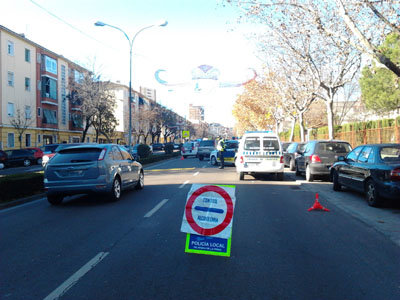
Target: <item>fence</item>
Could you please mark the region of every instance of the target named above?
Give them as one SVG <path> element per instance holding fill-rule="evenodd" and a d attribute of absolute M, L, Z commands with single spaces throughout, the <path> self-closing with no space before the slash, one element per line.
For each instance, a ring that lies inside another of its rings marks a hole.
<path fill-rule="evenodd" d="M 343 140 L 348 142 L 354 147 L 363 144 L 368 144 L 395 143 L 400 143 L 400 127 L 396 122 L 390 127 L 380 127 L 380 125 L 376 128 L 365 129 L 355 130 L 353 127 L 351 131 L 342 132 L 342 131 L 334 133 L 334 138 L 339 140 Z M 328 139 L 329 137 L 328 133 L 318 133 L 315 131 L 308 137 L 312 140 Z M 296 135 L 292 141 L 300 141 L 300 137 Z"/>

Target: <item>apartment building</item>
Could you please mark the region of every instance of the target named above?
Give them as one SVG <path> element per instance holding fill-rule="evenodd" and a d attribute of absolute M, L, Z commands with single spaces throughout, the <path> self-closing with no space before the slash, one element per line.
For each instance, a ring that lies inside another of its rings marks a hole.
<path fill-rule="evenodd" d="M 204 121 L 204 107 L 202 106 L 195 106 L 191 104 L 189 104 L 189 118 L 187 119 L 193 123 L 198 124 L 203 121 Z"/>

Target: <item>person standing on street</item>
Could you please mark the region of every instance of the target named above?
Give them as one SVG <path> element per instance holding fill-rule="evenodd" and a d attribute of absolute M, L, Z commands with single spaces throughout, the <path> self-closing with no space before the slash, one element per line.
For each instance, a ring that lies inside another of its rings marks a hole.
<path fill-rule="evenodd" d="M 217 146 L 218 153 L 220 160 L 220 165 L 219 169 L 224 169 L 224 153 L 223 153 L 225 150 L 225 142 L 223 138 L 219 138 Z"/>

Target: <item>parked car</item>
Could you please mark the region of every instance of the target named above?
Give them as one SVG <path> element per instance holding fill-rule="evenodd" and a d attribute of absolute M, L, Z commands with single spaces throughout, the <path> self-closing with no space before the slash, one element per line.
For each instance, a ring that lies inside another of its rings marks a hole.
<path fill-rule="evenodd" d="M 284 179 L 284 168 L 282 150 L 282 146 L 278 135 L 270 131 L 248 131 L 243 136 L 240 142 L 235 165 L 237 173 L 239 173 L 239 180 L 244 180 L 245 174 L 250 174 L 254 175 L 258 173 L 271 173 L 275 174 L 277 179 L 281 181 Z"/>
<path fill-rule="evenodd" d="M 186 142 L 182 145 L 181 152 L 182 156 L 184 157 L 193 156 L 197 156 L 197 146 L 198 142 L 192 141 L 190 142 Z"/>
<path fill-rule="evenodd" d="M 152 145 L 152 151 L 163 150 L 164 148 L 164 144 L 160 143 L 155 143 L 153 144 Z"/>
<path fill-rule="evenodd" d="M 296 164 L 295 169 L 298 176 L 305 172 L 306 181 L 313 181 L 316 176 L 329 176 L 330 172 L 330 167 L 337 161 L 337 157 L 347 155 L 352 149 L 349 143 L 344 141 L 334 140 L 316 140 L 307 142 L 304 147 L 304 151 L 298 151 L 299 156 L 296 159 Z"/>
<path fill-rule="evenodd" d="M 382 203 L 382 198 L 386 198 L 400 200 L 400 144 L 369 144 L 359 146 L 345 156 L 338 157 L 339 161 L 334 164 L 331 169 L 331 176 L 333 183 L 333 189 L 340 192 L 342 185 L 365 193 L 367 202 L 371 206 L 378 206 Z"/>
<path fill-rule="evenodd" d="M 1 150 L 0 151 L 0 169 L 3 169 L 5 166 L 5 161 L 7 158 L 7 156 L 5 152 Z"/>
<path fill-rule="evenodd" d="M 44 153 L 40 148 L 34 147 L 29 147 L 31 148 L 27 148 L 25 149 L 33 151 L 34 156 L 36 160 L 37 165 L 38 164 L 41 164 L 42 158 L 44 154 Z"/>
<path fill-rule="evenodd" d="M 208 158 L 213 150 L 215 150 L 215 141 L 213 140 L 202 140 L 204 141 L 200 141 L 198 146 L 197 155 L 200 161 L 201 161 L 206 157 Z"/>
<path fill-rule="evenodd" d="M 227 164 L 235 164 L 236 156 L 237 151 L 239 146 L 239 141 L 237 140 L 228 140 L 230 141 L 226 141 L 225 145 L 226 145 L 224 153 L 223 152 L 224 158 L 224 163 Z M 214 149 L 210 154 L 210 160 L 211 164 L 215 166 L 216 164 L 217 166 L 220 161 L 220 159 L 218 154 L 218 150 Z"/>
<path fill-rule="evenodd" d="M 305 143 L 292 142 L 283 154 L 284 159 L 284 163 L 285 167 L 289 167 L 291 172 L 295 170 L 295 162 L 296 158 L 300 156 L 299 152 L 302 152 L 304 149 Z"/>
<path fill-rule="evenodd" d="M 47 145 L 45 146 L 44 156 L 43 154 L 42 161 L 42 166 L 45 167 L 49 160 L 51 160 L 56 154 L 58 152 L 63 149 L 73 146 L 82 145 L 82 143 L 69 143 L 71 144 L 65 143 L 61 143 L 63 144 L 57 144 L 57 147 L 54 147 L 54 143 L 53 145 Z M 46 147 L 50 147 L 48 148 L 46 148 Z M 45 151 L 48 150 L 50 151 Z"/>
<path fill-rule="evenodd" d="M 121 191 L 130 188 L 142 189 L 144 186 L 144 172 L 141 164 L 133 159 L 123 146 L 112 144 L 82 144 L 79 146 L 74 146 L 60 150 L 49 162 L 44 173 L 44 186 L 47 194 L 47 198 L 50 203 L 54 205 L 60 204 L 65 196 L 69 195 L 91 193 L 106 193 L 110 195 L 111 199 L 115 201 L 119 199 L 121 195 Z"/>
<path fill-rule="evenodd" d="M 180 149 L 180 144 L 178 144 L 174 143 L 174 148 L 175 150 Z"/>
<path fill-rule="evenodd" d="M 6 160 L 5 158 L 4 164 L 6 167 L 17 166 L 23 166 L 27 167 L 36 162 L 36 160 L 32 151 L 31 150 L 21 149 L 17 149 L 13 150 L 8 150 L 4 151 L 6 155 Z"/>

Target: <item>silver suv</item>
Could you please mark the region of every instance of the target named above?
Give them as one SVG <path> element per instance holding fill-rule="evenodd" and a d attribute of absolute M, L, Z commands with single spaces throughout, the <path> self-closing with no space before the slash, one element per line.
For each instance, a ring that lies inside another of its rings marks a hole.
<path fill-rule="evenodd" d="M 141 164 L 133 159 L 129 153 L 122 146 L 113 144 L 97 144 L 72 147 L 60 150 L 47 164 L 44 173 L 44 186 L 47 194 L 47 198 L 50 203 L 54 205 L 60 204 L 65 196 L 77 194 L 98 193 L 108 193 L 113 201 L 120 199 L 122 189 L 123 190 L 130 188 L 142 189 L 144 186 L 144 172 Z"/>
<path fill-rule="evenodd" d="M 201 162 L 204 158 L 205 157 L 210 157 L 211 152 L 214 150 L 215 150 L 215 141 L 213 140 L 202 140 L 204 141 L 200 141 L 198 148 L 197 156 Z"/>

